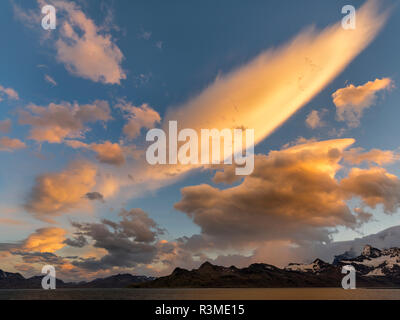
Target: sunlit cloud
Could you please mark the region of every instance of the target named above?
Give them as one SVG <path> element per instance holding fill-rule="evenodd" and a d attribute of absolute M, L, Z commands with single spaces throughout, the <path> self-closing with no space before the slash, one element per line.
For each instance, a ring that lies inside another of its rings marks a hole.
<path fill-rule="evenodd" d="M 41 175 L 37 178 L 25 207 L 27 211 L 33 213 L 37 218 L 48 221 L 52 221 L 54 217 L 60 214 L 82 206 L 86 200 L 85 195 L 91 191 L 96 184 L 96 180 L 97 168 L 89 162 L 75 162 L 63 171 L 56 173 L 47 173 Z"/>
<path fill-rule="evenodd" d="M 141 129 L 151 129 L 155 127 L 155 125 L 161 121 L 161 118 L 158 112 L 152 108 L 148 104 L 144 104 L 138 107 L 135 106 L 130 103 L 125 101 L 122 101 L 115 106 L 115 107 L 120 109 L 123 113 L 125 118 L 128 120 L 127 124 L 123 128 L 123 132 L 130 140 L 137 138 L 141 133 Z"/>
<path fill-rule="evenodd" d="M 166 117 L 166 121 L 177 120 L 181 128 L 192 128 L 198 130 L 202 128 L 248 128 L 255 129 L 255 143 L 262 141 L 331 82 L 355 57 L 367 47 L 380 31 L 387 18 L 387 14 L 379 14 L 377 1 L 369 0 L 357 12 L 357 29 L 350 31 L 344 30 L 340 22 L 321 31 L 310 28 L 302 32 L 287 44 L 280 48 L 266 51 L 245 65 L 223 76 L 219 77 L 202 92 L 176 109 L 172 109 Z"/>
<path fill-rule="evenodd" d="M 7 137 L 1 137 L 0 140 L 0 151 L 2 151 L 11 152 L 15 150 L 22 149 L 26 148 L 26 144 L 20 140 L 18 139 L 14 139 Z"/>
<path fill-rule="evenodd" d="M 61 228 L 57 228 L 51 227 L 53 228 L 44 228 L 36 230 L 36 232 L 32 234 L 24 241 L 20 250 L 28 252 L 40 252 L 42 253 L 47 252 L 52 253 L 59 250 L 65 246 L 64 242 L 66 238 L 66 231 Z"/>
<path fill-rule="evenodd" d="M 31 127 L 29 138 L 38 142 L 42 142 L 59 143 L 63 142 L 65 138 L 75 138 L 82 137 L 87 129 L 84 124 L 100 121 L 105 122 L 112 119 L 108 102 L 97 100 L 92 104 L 80 105 L 76 103 L 72 104 L 67 102 L 59 104 L 54 103 L 50 103 L 47 107 L 30 104 L 24 109 L 19 111 L 19 123 L 23 125 L 30 125 Z"/>
<path fill-rule="evenodd" d="M 393 86 L 393 82 L 389 77 L 368 82 L 363 85 L 357 86 L 357 87 L 351 84 L 344 88 L 339 89 L 332 94 L 333 101 L 336 107 L 337 115 L 339 121 L 345 121 L 351 127 L 355 127 L 359 126 L 363 111 L 373 105 L 377 99 L 376 92 L 389 89 Z"/>

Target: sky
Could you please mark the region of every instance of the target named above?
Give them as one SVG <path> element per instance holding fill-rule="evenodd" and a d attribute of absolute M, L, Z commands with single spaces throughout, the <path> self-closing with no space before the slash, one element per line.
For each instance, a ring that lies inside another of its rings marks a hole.
<path fill-rule="evenodd" d="M 7 0 L 0 3 L 0 22 L 3 45 L 0 51 L 0 219 L 0 269 L 31 276 L 40 273 L 42 265 L 53 264 L 63 279 L 76 281 L 125 272 L 155 276 L 168 274 L 176 267 L 193 268 L 208 260 L 216 264 L 246 266 L 257 261 L 283 266 L 291 262 L 308 262 L 322 253 L 328 260 L 366 239 L 370 240 L 381 231 L 399 225 L 400 185 L 398 126 L 400 93 L 398 89 L 400 64 L 397 53 L 400 49 L 396 36 L 400 26 L 400 9 L 395 1 L 353 0 L 356 10 L 354 29 L 344 29 L 342 9 L 349 1 L 253 1 L 249 3 L 237 0 L 199 1 L 55 0 Z M 152 129 L 168 130 L 169 121 L 177 121 L 179 130 L 189 128 L 200 134 L 200 129 L 254 129 L 254 170 L 247 176 L 236 176 L 237 164 L 206 165 L 184 164 L 150 165 L 145 157 L 150 145 L 145 136 Z M 43 30 L 41 8 L 47 4 L 55 6 L 57 19 L 55 30 Z"/>

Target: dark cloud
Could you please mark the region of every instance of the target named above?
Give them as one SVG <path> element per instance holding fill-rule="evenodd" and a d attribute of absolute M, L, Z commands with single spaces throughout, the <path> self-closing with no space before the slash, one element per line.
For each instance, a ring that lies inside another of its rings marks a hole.
<path fill-rule="evenodd" d="M 102 194 L 98 192 L 90 192 L 86 194 L 85 197 L 86 198 L 90 200 L 95 201 L 97 200 L 98 201 L 104 202 L 104 198 Z"/>
<path fill-rule="evenodd" d="M 15 255 L 21 256 L 24 262 L 27 263 L 33 264 L 35 263 L 44 264 L 59 265 L 63 265 L 65 262 L 64 258 L 61 257 L 53 253 L 47 252 L 27 252 L 16 250 L 17 251 L 12 251 L 12 254 Z"/>
<path fill-rule="evenodd" d="M 75 246 L 78 244 L 83 244 L 82 238 L 89 239 L 95 248 L 101 248 L 106 250 L 107 254 L 100 259 L 92 258 L 80 259 L 73 262 L 74 265 L 91 271 L 108 269 L 114 267 L 133 267 L 139 264 L 147 264 L 152 262 L 157 257 L 158 251 L 157 244 L 158 236 L 165 232 L 141 209 L 133 209 L 129 211 L 123 209 L 120 213 L 121 221 L 115 222 L 108 220 L 104 220 L 100 223 L 72 223 L 77 230 L 78 238 L 68 241 Z"/>
<path fill-rule="evenodd" d="M 87 239 L 82 235 L 79 235 L 72 239 L 66 239 L 63 243 L 69 246 L 74 247 L 81 248 L 87 245 L 88 243 Z"/>

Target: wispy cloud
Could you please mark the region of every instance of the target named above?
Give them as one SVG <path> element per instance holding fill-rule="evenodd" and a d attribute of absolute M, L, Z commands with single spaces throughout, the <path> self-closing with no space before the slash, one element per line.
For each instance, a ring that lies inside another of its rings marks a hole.
<path fill-rule="evenodd" d="M 0 121 L 0 133 L 8 133 L 10 131 L 11 127 L 11 120 L 9 119 L 4 120 Z"/>
<path fill-rule="evenodd" d="M 14 89 L 10 88 L 2 87 L 4 86 L 0 85 L 0 101 L 2 101 L 4 97 L 5 97 L 12 100 L 17 100 L 19 99 L 19 95 L 18 94 Z"/>
<path fill-rule="evenodd" d="M 224 76 L 219 77 L 200 94 L 191 99 L 178 108 L 170 111 L 165 120 L 176 120 L 184 128 L 215 128 L 220 129 L 241 127 L 255 129 L 255 142 L 258 143 L 268 136 L 317 94 L 341 72 L 345 69 L 348 64 L 373 41 L 386 21 L 387 14 L 379 14 L 378 1 L 369 0 L 357 12 L 357 29 L 349 31 L 343 29 L 340 22 L 321 31 L 310 28 L 300 34 L 286 45 L 278 49 L 265 51 L 247 64 L 236 70 Z"/>
<path fill-rule="evenodd" d="M 49 83 L 54 86 L 57 86 L 57 82 L 50 76 L 46 74 L 45 74 L 44 78 L 46 82 L 47 81 Z"/>
<path fill-rule="evenodd" d="M 14 139 L 7 137 L 1 137 L 0 140 L 0 151 L 2 151 L 11 152 L 15 150 L 22 149 L 26 148 L 26 144 L 20 140 L 18 139 Z"/>

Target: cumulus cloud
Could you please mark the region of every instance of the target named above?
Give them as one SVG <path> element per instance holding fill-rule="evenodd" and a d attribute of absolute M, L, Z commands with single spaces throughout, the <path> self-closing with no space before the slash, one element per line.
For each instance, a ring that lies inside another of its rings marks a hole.
<path fill-rule="evenodd" d="M 321 112 L 320 112 L 317 110 L 312 110 L 309 114 L 306 119 L 306 125 L 312 129 L 315 129 L 323 126 L 324 124 L 321 118 L 322 117 Z"/>
<path fill-rule="evenodd" d="M 57 9 L 57 29 L 52 33 L 45 33 L 41 40 L 51 40 L 55 43 L 56 59 L 65 65 L 66 69 L 72 74 L 90 80 L 107 84 L 120 84 L 121 80 L 126 79 L 126 75 L 121 65 L 124 58 L 123 54 L 108 31 L 112 28 L 117 29 L 112 23 L 112 14 L 108 14 L 102 26 L 97 24 L 85 14 L 80 6 L 74 2 L 62 0 L 37 0 L 39 9 L 35 10 L 31 9 L 25 9 L 13 3 L 14 13 L 17 18 L 31 28 L 37 28 L 41 21 L 40 9 L 47 4 L 54 5 Z M 56 41 L 51 37 L 55 35 Z"/>
<path fill-rule="evenodd" d="M 25 240 L 23 242 L 20 248 L 20 251 L 28 252 L 53 253 L 61 249 L 66 245 L 62 243 L 66 240 L 66 231 L 61 228 L 50 227 L 36 230 L 36 232 L 32 234 Z"/>
<path fill-rule="evenodd" d="M 359 209 L 352 212 L 346 201 L 358 196 L 364 206 L 373 207 L 381 203 L 389 214 L 393 212 L 399 207 L 399 179 L 380 168 L 361 169 L 353 168 L 347 177 L 339 181 L 336 176 L 341 167 L 344 151 L 355 142 L 351 138 L 318 142 L 309 141 L 280 151 L 272 151 L 267 155 L 256 155 L 255 170 L 250 176 L 245 177 L 241 184 L 227 189 L 219 189 L 206 184 L 182 188 L 182 200 L 175 204 L 175 208 L 187 214 L 202 230 L 200 240 L 196 242 L 202 247 L 205 241 L 211 242 L 218 246 L 222 245 L 237 248 L 244 246 L 257 246 L 268 241 L 280 241 L 300 244 L 308 241 L 323 242 L 330 242 L 330 234 L 337 225 L 355 229 L 372 217 L 366 212 Z M 219 182 L 231 182 L 234 171 L 229 168 L 218 176 Z"/>
<path fill-rule="evenodd" d="M 176 204 L 175 208 L 187 214 L 198 225 L 202 228 L 202 233 L 227 242 L 241 242 L 267 240 L 288 240 L 299 241 L 306 240 L 329 241 L 328 235 L 326 228 L 341 225 L 353 228 L 358 222 L 347 206 L 341 193 L 335 175 L 340 168 L 341 153 L 355 141 L 351 139 L 344 139 L 319 142 L 310 142 L 279 151 L 271 151 L 268 156 L 260 155 L 256 156 L 254 173 L 244 178 L 243 182 L 238 186 L 222 190 L 208 185 L 191 186 L 182 189 L 182 200 Z M 225 177 L 230 182 L 230 170 Z"/>
<path fill-rule="evenodd" d="M 78 141 L 72 140 L 68 140 L 70 141 L 66 141 L 66 144 L 75 149 L 79 148 L 83 148 L 91 150 L 97 153 L 97 158 L 100 162 L 108 164 L 113 165 L 119 166 L 124 164 L 125 162 L 124 148 L 117 143 L 112 143 L 108 141 L 100 144 L 96 143 L 88 144 Z"/>
<path fill-rule="evenodd" d="M 374 208 L 379 204 L 383 204 L 385 213 L 392 213 L 396 212 L 400 205 L 400 181 L 397 176 L 389 173 L 383 168 L 372 167 L 374 168 L 366 169 L 353 168 L 347 177 L 341 180 L 341 186 L 344 191 L 349 193 L 352 195 L 360 197 L 365 204 L 370 207 Z"/>
<path fill-rule="evenodd" d="M 377 97 L 376 93 L 382 90 L 391 88 L 393 85 L 393 81 L 389 78 L 383 78 L 381 79 L 375 79 L 357 87 L 351 84 L 344 88 L 339 89 L 332 94 L 333 102 L 336 106 L 337 116 L 339 121 L 345 121 L 351 127 L 355 127 L 359 126 L 363 111 L 371 106 L 375 103 Z"/>
<path fill-rule="evenodd" d="M 60 0 L 52 1 L 59 11 L 64 14 L 59 27 L 59 37 L 55 44 L 57 52 L 57 59 L 65 65 L 68 71 L 77 76 L 97 82 L 108 84 L 120 84 L 121 80 L 126 79 L 126 75 L 121 65 L 124 57 L 121 51 L 110 34 L 104 32 L 101 27 L 97 26 L 93 20 L 88 17 L 76 3 Z"/>
<path fill-rule="evenodd" d="M 0 133 L 8 133 L 10 131 L 11 127 L 11 120 L 9 119 L 5 119 L 7 120 L 0 121 Z"/>
<path fill-rule="evenodd" d="M 147 264 L 152 262 L 157 256 L 158 251 L 157 244 L 158 236 L 165 232 L 141 209 L 133 209 L 129 211 L 123 209 L 119 215 L 122 219 L 118 222 L 114 222 L 109 220 L 104 219 L 101 223 L 73 223 L 77 236 L 90 240 L 95 248 L 100 248 L 105 249 L 107 253 L 99 259 L 90 257 L 88 258 L 82 258 L 73 262 L 75 266 L 94 271 L 116 267 L 133 267 L 139 264 Z M 76 240 L 71 243 L 75 244 Z"/>
<path fill-rule="evenodd" d="M 12 152 L 12 151 L 20 149 L 26 148 L 26 144 L 18 139 L 14 139 L 7 137 L 3 137 L 1 138 L 0 139 L 0 151 Z"/>
<path fill-rule="evenodd" d="M 155 125 L 161 121 L 161 118 L 157 111 L 151 108 L 148 104 L 144 104 L 139 107 L 134 106 L 130 103 L 128 103 L 123 101 L 115 106 L 120 109 L 124 112 L 125 116 L 128 119 L 128 123 L 124 126 L 123 131 L 126 136 L 130 139 L 134 139 L 139 136 L 142 128 L 152 129 Z"/>
<path fill-rule="evenodd" d="M 2 87 L 4 86 L 0 85 L 0 101 L 2 101 L 5 97 L 12 100 L 17 100 L 19 99 L 19 95 L 18 94 L 14 89 L 10 88 Z"/>
<path fill-rule="evenodd" d="M 50 220 L 56 215 L 69 210 L 79 207 L 84 199 L 86 194 L 92 191 L 92 189 L 96 184 L 96 180 L 97 168 L 89 162 L 75 162 L 66 169 L 58 173 L 49 173 L 43 174 L 37 177 L 28 200 L 25 206 L 26 210 L 34 214 L 39 218 L 45 220 Z"/>
<path fill-rule="evenodd" d="M 105 101 L 98 100 L 91 104 L 83 105 L 66 103 L 60 104 L 50 103 L 47 107 L 39 106 L 32 104 L 28 106 L 23 110 L 19 111 L 19 123 L 25 125 L 31 125 L 30 135 L 30 139 L 40 142 L 61 143 L 66 138 L 74 138 L 81 137 L 87 129 L 85 126 L 86 123 L 92 123 L 98 121 L 107 121 L 111 119 L 109 104 Z"/>
<path fill-rule="evenodd" d="M 125 163 L 125 159 L 122 148 L 121 148 L 119 144 L 108 142 L 106 142 L 102 144 L 92 144 L 91 147 L 96 153 L 97 151 L 97 157 L 100 162 L 106 163 L 114 165 L 121 165 Z"/>

